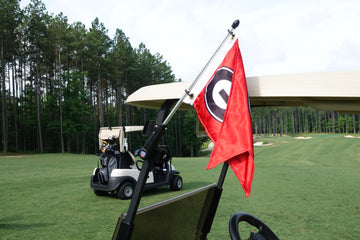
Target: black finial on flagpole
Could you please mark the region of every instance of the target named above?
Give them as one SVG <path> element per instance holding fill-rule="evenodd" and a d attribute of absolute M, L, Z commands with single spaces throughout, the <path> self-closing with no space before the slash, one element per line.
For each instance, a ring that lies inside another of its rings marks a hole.
<path fill-rule="evenodd" d="M 234 29 L 236 29 L 239 25 L 240 21 L 238 20 L 236 20 L 233 22 L 231 27 Z"/>
<path fill-rule="evenodd" d="M 239 20 L 236 20 L 232 23 L 231 30 L 229 28 L 228 32 L 233 38 L 235 35 L 233 32 L 238 26 L 240 22 Z"/>

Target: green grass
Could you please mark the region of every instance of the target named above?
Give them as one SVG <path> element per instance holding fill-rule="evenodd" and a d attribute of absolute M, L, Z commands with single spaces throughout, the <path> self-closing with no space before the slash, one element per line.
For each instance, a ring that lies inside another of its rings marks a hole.
<path fill-rule="evenodd" d="M 255 147 L 255 173 L 250 197 L 245 199 L 243 191 L 233 172 L 229 170 L 224 185 L 223 195 L 208 239 L 229 239 L 228 230 L 228 222 L 231 215 L 239 211 L 249 212 L 262 220 L 282 239 L 360 239 L 360 164 L 360 139 L 349 139 L 339 135 L 313 135 L 311 140 L 297 140 L 290 137 L 269 137 L 257 139 L 274 145 Z M 0 226 L 0 239 L 110 239 L 120 214 L 127 211 L 130 202 L 113 198 L 95 196 L 90 188 L 90 177 L 99 157 L 88 155 L 60 154 L 42 154 L 44 155 L 0 156 L 0 201 L 1 205 Z M 144 206 L 189 191 L 216 181 L 221 170 L 220 166 L 208 171 L 204 170 L 208 161 L 208 157 L 200 158 L 174 158 L 174 166 L 181 171 L 185 186 L 181 192 L 170 192 L 167 186 L 145 192 L 140 205 Z M 250 233 L 246 230 L 241 237 L 246 239 Z"/>

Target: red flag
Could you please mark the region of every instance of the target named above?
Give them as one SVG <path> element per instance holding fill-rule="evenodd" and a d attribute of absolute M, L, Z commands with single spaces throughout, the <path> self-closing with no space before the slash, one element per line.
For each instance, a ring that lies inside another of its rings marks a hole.
<path fill-rule="evenodd" d="M 227 53 L 225 57 L 203 89 L 197 96 L 193 104 L 198 114 L 198 116 L 208 135 L 215 144 L 207 169 L 213 168 L 219 164 L 227 161 L 235 173 L 241 184 L 247 198 L 251 190 L 251 186 L 254 170 L 254 156 L 253 147 L 252 124 L 250 115 L 248 95 L 246 81 L 241 54 L 238 45 L 237 39 L 231 48 Z"/>

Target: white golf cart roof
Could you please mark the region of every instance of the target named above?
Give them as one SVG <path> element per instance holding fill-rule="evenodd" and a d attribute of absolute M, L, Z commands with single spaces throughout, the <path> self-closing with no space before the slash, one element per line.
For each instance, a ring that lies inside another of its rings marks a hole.
<path fill-rule="evenodd" d="M 360 71 L 345 71 L 341 72 L 330 72 L 310 73 L 292 74 L 265 76 L 247 77 L 247 83 L 251 106 L 309 106 L 321 110 L 332 110 L 347 113 L 360 113 Z M 180 99 L 184 94 L 186 89 L 190 86 L 191 82 L 176 82 L 172 83 L 160 84 L 142 87 L 130 95 L 127 99 L 126 104 L 147 108 L 159 108 L 166 99 Z M 186 110 L 194 108 L 190 105 L 182 103 L 180 109 Z"/>
<path fill-rule="evenodd" d="M 130 132 L 137 131 L 141 131 L 143 130 L 143 126 L 118 126 L 114 127 L 100 127 L 98 136 L 99 142 L 99 149 L 101 149 L 102 144 L 104 140 L 110 139 L 114 137 L 119 139 L 119 144 L 120 144 L 119 148 L 120 152 L 124 152 L 125 150 L 124 145 L 125 147 L 125 133 Z"/>

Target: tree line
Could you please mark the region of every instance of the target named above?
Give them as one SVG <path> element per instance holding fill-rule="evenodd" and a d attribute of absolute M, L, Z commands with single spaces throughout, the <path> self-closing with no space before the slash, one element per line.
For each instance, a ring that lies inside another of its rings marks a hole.
<path fill-rule="evenodd" d="M 355 134 L 360 133 L 360 115 L 354 114 L 339 113 L 334 111 L 322 111 L 307 107 L 257 107 L 252 109 L 253 132 L 257 135 L 267 135 L 280 136 L 288 134 L 309 133 Z"/>
<path fill-rule="evenodd" d="M 142 109 L 126 105 L 125 101 L 127 96 L 139 88 L 147 85 L 179 81 L 173 73 L 170 64 L 158 53 L 154 54 L 141 42 L 137 48 L 132 46 L 129 39 L 121 29 L 117 29 L 113 38 L 108 36 L 108 31 L 98 18 L 94 19 L 89 30 L 80 22 L 69 23 L 68 18 L 61 13 L 55 15 L 47 12 L 45 4 L 38 0 L 33 0 L 24 9 L 20 9 L 19 0 L 0 0 L 0 55 L 1 137 L 3 151 L 22 152 L 28 151 L 39 152 L 60 152 L 93 153 L 98 149 L 97 133 L 101 126 L 143 125 L 146 120 L 156 120 L 156 110 Z M 252 113 L 254 134 L 279 134 L 309 132 L 359 132 L 359 116 L 319 111 L 306 108 L 253 108 Z M 167 127 L 167 143 L 175 156 L 196 156 L 204 139 L 195 137 L 196 111 L 178 111 Z M 128 135 L 130 146 L 134 147 L 142 145 L 144 138 L 140 135 Z"/>
<path fill-rule="evenodd" d="M 114 38 L 108 37 L 108 31 L 97 17 L 88 30 L 82 22 L 69 23 L 67 17 L 61 13 L 56 15 L 48 13 L 44 4 L 39 0 L 33 0 L 24 9 L 20 8 L 18 0 L 0 0 L 1 84 L 1 131 L 3 151 L 72 152 L 92 153 L 96 151 L 98 128 L 104 126 L 141 125 L 147 120 L 155 119 L 156 111 L 138 109 L 124 104 L 127 96 L 142 86 L 177 81 L 168 62 L 159 53 L 153 54 L 142 42 L 137 48 L 133 48 L 128 38 L 122 30 L 117 29 Z M 177 125 L 169 126 L 170 136 L 177 136 L 177 139 L 170 138 L 170 143 L 174 145 L 178 155 L 186 153 L 187 146 L 181 145 L 185 133 L 180 131 L 188 115 L 194 120 L 195 116 L 180 112 L 176 118 Z M 141 138 L 133 137 L 134 145 L 140 144 Z"/>

